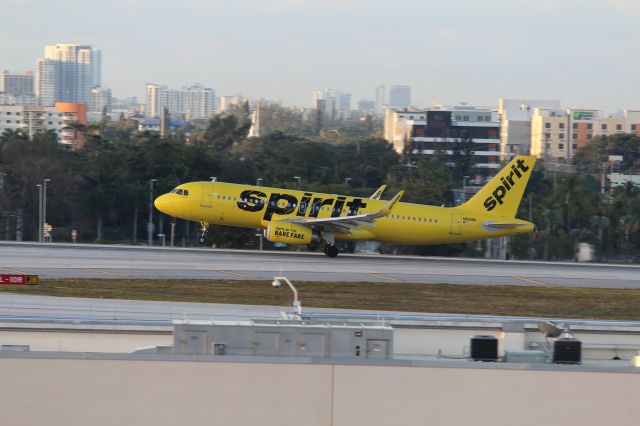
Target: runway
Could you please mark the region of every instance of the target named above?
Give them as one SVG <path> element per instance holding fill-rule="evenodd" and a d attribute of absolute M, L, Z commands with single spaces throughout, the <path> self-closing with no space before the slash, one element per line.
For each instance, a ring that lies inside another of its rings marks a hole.
<path fill-rule="evenodd" d="M 268 252 L 213 249 L 198 249 L 127 246 L 110 246 L 77 244 L 0 242 L 0 273 L 33 273 L 45 278 L 171 278 L 250 280 L 270 280 L 277 275 L 284 275 L 295 281 L 354 281 L 399 283 L 403 282 L 465 284 L 622 288 L 640 288 L 640 266 L 624 265 L 588 264 L 446 258 L 373 255 L 341 255 L 334 260 L 318 253 Z"/>

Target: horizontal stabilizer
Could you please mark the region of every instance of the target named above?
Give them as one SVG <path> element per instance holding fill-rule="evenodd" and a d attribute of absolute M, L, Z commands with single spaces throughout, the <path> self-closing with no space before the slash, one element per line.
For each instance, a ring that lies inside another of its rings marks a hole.
<path fill-rule="evenodd" d="M 531 224 L 525 223 L 511 223 L 489 222 L 485 222 L 484 221 L 483 226 L 491 228 L 502 229 L 506 229 L 522 227 L 528 226 Z"/>

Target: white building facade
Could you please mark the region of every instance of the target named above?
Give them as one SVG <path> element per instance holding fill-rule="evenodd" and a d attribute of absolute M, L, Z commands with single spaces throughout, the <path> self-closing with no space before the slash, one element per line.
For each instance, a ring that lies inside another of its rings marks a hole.
<path fill-rule="evenodd" d="M 57 108 L 53 106 L 47 106 L 35 105 L 31 106 L 13 105 L 0 105 L 0 134 L 8 129 L 16 131 L 21 129 L 31 138 L 38 132 L 53 130 L 58 133 L 60 142 L 70 141 L 70 145 L 73 141 L 64 137 L 66 128 L 68 123 L 78 121 L 76 114 L 61 111 Z"/>
<path fill-rule="evenodd" d="M 199 84 L 184 87 L 181 89 L 169 89 L 166 85 L 151 84 L 147 84 L 146 97 L 146 113 L 147 117 L 160 117 L 165 107 L 167 108 L 170 115 L 184 118 L 188 120 L 209 118 L 214 114 L 216 99 L 215 90 Z"/>
<path fill-rule="evenodd" d="M 102 87 L 95 87 L 91 89 L 91 94 L 88 106 L 88 111 L 93 113 L 112 112 L 112 96 L 111 89 Z"/>
<path fill-rule="evenodd" d="M 447 155 L 453 155 L 462 142 L 468 141 L 473 144 L 472 152 L 474 168 L 480 177 L 492 175 L 500 168 L 500 153 L 499 124 L 498 113 L 496 109 L 464 106 L 445 107 L 441 106 L 424 110 L 387 110 L 385 116 L 385 126 L 384 133 L 385 139 L 393 145 L 396 152 L 408 154 L 413 156 L 442 154 Z"/>

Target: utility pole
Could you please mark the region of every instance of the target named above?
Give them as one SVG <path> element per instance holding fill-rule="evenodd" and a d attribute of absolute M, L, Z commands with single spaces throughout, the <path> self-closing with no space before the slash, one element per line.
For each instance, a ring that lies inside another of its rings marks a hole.
<path fill-rule="evenodd" d="M 44 227 L 47 222 L 46 214 L 47 206 L 47 183 L 51 181 L 51 179 L 45 178 L 43 181 L 43 191 L 42 212 L 42 238 L 43 242 L 45 241 L 44 228 Z"/>
<path fill-rule="evenodd" d="M 153 185 L 158 179 L 150 179 L 149 184 L 149 218 L 147 226 L 148 234 L 148 244 L 149 246 L 153 245 Z"/>
<path fill-rule="evenodd" d="M 43 188 L 42 184 L 37 184 L 36 187 L 38 187 L 38 197 L 39 201 L 38 206 L 39 206 L 38 215 L 38 242 L 42 242 L 43 228 L 43 223 L 42 218 L 43 208 L 42 210 L 43 201 L 42 194 L 43 194 L 42 190 Z"/>

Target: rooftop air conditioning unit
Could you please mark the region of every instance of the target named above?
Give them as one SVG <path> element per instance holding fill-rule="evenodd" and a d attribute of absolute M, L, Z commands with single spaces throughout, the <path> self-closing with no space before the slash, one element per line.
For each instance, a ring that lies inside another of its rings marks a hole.
<path fill-rule="evenodd" d="M 471 338 L 471 358 L 475 361 L 492 361 L 494 362 L 498 360 L 498 340 L 495 336 L 485 335 L 476 335 Z"/>
<path fill-rule="evenodd" d="M 554 342 L 553 363 L 562 364 L 581 364 L 581 341 L 574 338 L 566 338 L 557 338 Z"/>

